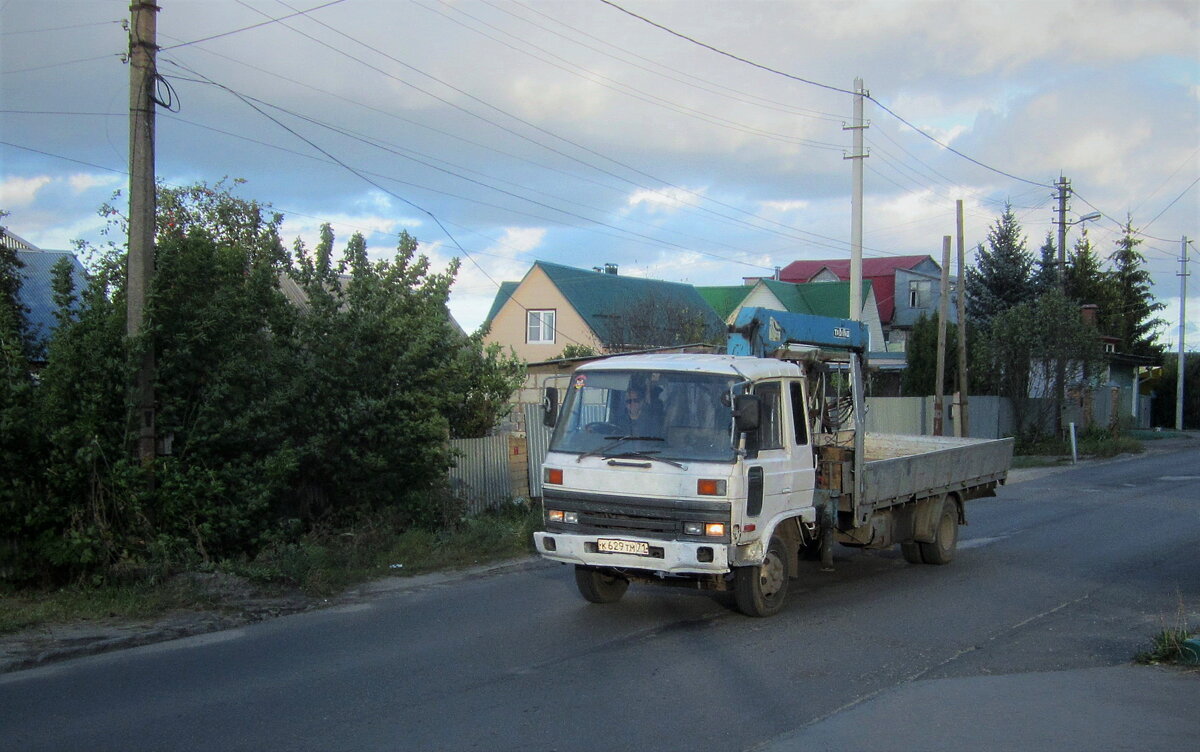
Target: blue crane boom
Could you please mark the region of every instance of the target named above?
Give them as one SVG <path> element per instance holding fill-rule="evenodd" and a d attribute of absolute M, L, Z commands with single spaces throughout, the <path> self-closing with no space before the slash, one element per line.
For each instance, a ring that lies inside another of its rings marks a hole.
<path fill-rule="evenodd" d="M 865 353 L 868 345 L 867 328 L 862 322 L 807 314 L 800 314 L 754 307 L 749 307 L 741 310 L 728 334 L 727 352 L 732 355 L 749 355 L 759 357 L 779 357 L 785 353 L 790 344 L 837 350 L 861 355 Z"/>

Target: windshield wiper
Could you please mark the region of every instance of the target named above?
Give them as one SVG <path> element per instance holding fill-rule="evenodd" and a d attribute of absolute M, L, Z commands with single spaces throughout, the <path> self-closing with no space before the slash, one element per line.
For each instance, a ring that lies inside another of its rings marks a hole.
<path fill-rule="evenodd" d="M 682 469 L 686 469 L 686 465 L 670 459 L 654 456 L 660 453 L 656 450 L 651 450 L 647 451 L 631 451 L 618 454 L 604 456 L 603 459 L 607 460 L 612 459 L 643 459 L 659 461 Z"/>
<path fill-rule="evenodd" d="M 626 435 L 624 436 L 606 436 L 604 439 L 612 442 L 603 447 L 585 452 L 581 454 L 577 457 L 576 462 L 580 462 L 585 457 L 604 455 L 621 443 L 628 440 L 666 441 L 662 437 L 646 436 Z"/>

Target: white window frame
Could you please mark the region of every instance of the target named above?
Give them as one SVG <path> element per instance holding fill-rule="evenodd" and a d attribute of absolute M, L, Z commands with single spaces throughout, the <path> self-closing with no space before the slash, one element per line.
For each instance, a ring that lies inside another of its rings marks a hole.
<path fill-rule="evenodd" d="M 556 309 L 532 309 L 527 311 L 526 342 L 530 344 L 554 344 L 556 334 L 555 329 Z"/>

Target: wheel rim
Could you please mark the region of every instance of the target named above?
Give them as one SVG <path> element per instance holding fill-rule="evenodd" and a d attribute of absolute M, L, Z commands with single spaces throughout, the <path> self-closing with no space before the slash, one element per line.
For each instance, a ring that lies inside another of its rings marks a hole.
<path fill-rule="evenodd" d="M 937 537 L 938 546 L 942 552 L 947 552 L 952 549 L 956 532 L 956 521 L 952 514 L 948 512 L 943 514 L 940 524 Z"/>
<path fill-rule="evenodd" d="M 769 552 L 759 570 L 759 580 L 760 590 L 763 596 L 768 598 L 775 595 L 781 590 L 784 580 L 784 567 L 782 558 L 776 552 Z"/>

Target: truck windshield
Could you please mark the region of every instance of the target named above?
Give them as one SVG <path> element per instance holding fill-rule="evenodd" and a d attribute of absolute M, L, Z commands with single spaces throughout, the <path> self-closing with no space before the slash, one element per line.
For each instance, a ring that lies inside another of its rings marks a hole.
<path fill-rule="evenodd" d="M 642 456 L 646 458 L 679 461 L 734 461 L 734 452 L 731 443 L 732 413 L 729 403 L 730 388 L 737 380 L 731 377 L 691 372 L 624 370 L 595 370 L 576 373 L 568 389 L 559 419 L 551 440 L 550 451 L 608 456 Z"/>

